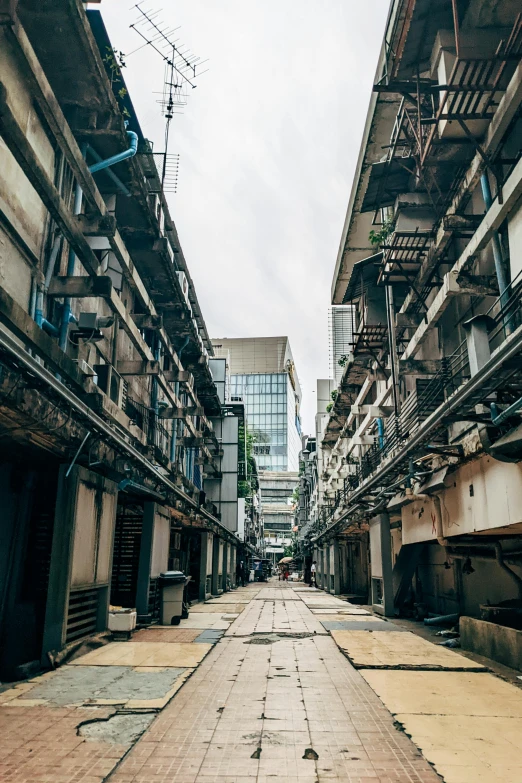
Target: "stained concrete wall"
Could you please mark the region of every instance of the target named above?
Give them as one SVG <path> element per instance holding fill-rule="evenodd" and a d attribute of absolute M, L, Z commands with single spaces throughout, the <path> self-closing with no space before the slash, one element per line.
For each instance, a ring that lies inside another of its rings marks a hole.
<path fill-rule="evenodd" d="M 519 670 L 522 664 L 522 631 L 506 627 L 493 623 L 469 617 L 461 617 L 459 625 L 461 646 L 465 649 L 499 662 L 514 669 Z"/>
<path fill-rule="evenodd" d="M 443 533 L 445 537 L 486 531 L 522 523 L 522 463 L 508 463 L 500 462 L 488 456 L 483 457 L 463 465 L 445 478 L 445 490 L 440 494 L 442 510 Z M 404 544 L 433 540 L 436 536 L 436 510 L 432 500 L 423 500 L 402 506 L 402 532 Z"/>

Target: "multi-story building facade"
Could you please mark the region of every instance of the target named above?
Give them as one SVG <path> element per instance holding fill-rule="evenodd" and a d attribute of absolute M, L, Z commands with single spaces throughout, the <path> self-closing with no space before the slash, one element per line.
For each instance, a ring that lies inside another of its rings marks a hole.
<path fill-rule="evenodd" d="M 268 337 L 264 338 L 225 338 L 212 340 L 215 356 L 226 356 L 230 367 L 231 397 L 241 397 L 245 403 L 249 429 L 254 438 L 253 450 L 260 471 L 298 471 L 298 457 L 301 446 L 301 430 L 300 413 L 301 391 L 288 337 Z"/>
<path fill-rule="evenodd" d="M 387 615 L 400 611 L 405 604 L 423 603 L 429 611 L 478 617 L 483 607 L 519 598 L 522 582 L 519 496 L 522 492 L 520 416 L 522 387 L 521 265 L 522 251 L 522 119 L 522 35 L 519 4 L 505 0 L 492 4 L 480 0 L 415 3 L 393 0 L 390 11 L 333 280 L 332 303 L 353 305 L 356 319 L 353 340 L 322 442 L 327 451 L 328 499 L 323 505 L 322 528 L 316 541 L 325 587 L 348 593 L 350 571 L 338 545 L 349 536 L 353 552 L 369 537 L 371 552 L 370 602 Z"/>
<path fill-rule="evenodd" d="M 295 524 L 295 515 L 296 493 L 299 475 L 298 471 L 259 471 L 259 491 L 262 510 L 265 549 L 266 555 L 276 563 L 282 557 L 286 547 L 291 546 L 293 528 Z"/>
<path fill-rule="evenodd" d="M 215 430 L 227 420 L 208 361 L 212 348 L 178 236 L 164 196 L 149 142 L 142 132 L 99 12 L 87 11 L 80 0 L 42 4 L 31 0 L 11 0 L 0 4 L 0 503 L 0 678 L 20 678 L 64 648 L 107 628 L 109 603 L 135 608 L 145 623 L 158 616 L 159 572 L 179 567 L 192 576 L 193 595 L 202 598 L 234 584 L 237 537 L 232 523 L 223 523 L 219 488 L 227 472 L 234 475 L 234 447 L 230 447 L 225 470 L 225 449 Z"/>

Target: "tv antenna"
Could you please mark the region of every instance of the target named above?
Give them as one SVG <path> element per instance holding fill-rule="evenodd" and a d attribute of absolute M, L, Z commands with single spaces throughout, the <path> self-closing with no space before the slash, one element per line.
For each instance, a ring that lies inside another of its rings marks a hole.
<path fill-rule="evenodd" d="M 143 39 L 144 43 L 128 55 L 148 46 L 160 55 L 165 65 L 165 73 L 163 91 L 158 102 L 161 106 L 165 120 L 165 148 L 161 176 L 162 192 L 173 171 L 169 172 L 169 162 L 168 147 L 171 122 L 175 114 L 180 114 L 188 99 L 189 89 L 197 88 L 196 78 L 208 70 L 200 71 L 201 66 L 208 61 L 202 61 L 183 45 L 179 45 L 179 38 L 174 37 L 179 27 L 171 28 L 160 20 L 159 16 L 161 12 L 143 8 L 143 1 L 133 6 L 137 12 L 137 20 L 129 26 Z"/>

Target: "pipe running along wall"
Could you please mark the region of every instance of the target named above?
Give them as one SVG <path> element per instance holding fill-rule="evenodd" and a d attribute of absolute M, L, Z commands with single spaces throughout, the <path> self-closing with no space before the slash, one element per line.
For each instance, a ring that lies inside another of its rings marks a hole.
<path fill-rule="evenodd" d="M 435 516 L 436 538 L 439 545 L 443 547 L 450 558 L 453 556 L 449 550 L 452 548 L 469 550 L 474 548 L 479 549 L 493 549 L 496 555 L 490 559 L 495 559 L 501 569 L 505 571 L 515 582 L 520 595 L 522 595 L 522 578 L 507 565 L 504 560 L 505 556 L 509 556 L 509 553 L 504 553 L 500 542 L 487 543 L 478 541 L 465 543 L 459 542 L 455 542 L 450 539 L 444 537 L 443 530 L 441 503 L 440 497 L 436 494 L 431 495 L 423 494 L 417 495 L 413 494 L 409 496 L 413 500 L 433 501 L 435 509 Z"/>
<path fill-rule="evenodd" d="M 171 442 L 170 461 L 174 464 L 176 457 L 177 433 L 178 421 L 177 419 L 173 419 L 172 425 L 171 438 Z M 189 336 L 186 336 L 185 339 L 178 352 L 178 357 L 181 358 L 181 354 L 188 344 L 189 340 Z M 175 381 L 174 388 L 176 399 L 179 395 L 179 381 Z"/>
<path fill-rule="evenodd" d="M 108 168 L 116 164 L 132 157 L 136 155 L 138 144 L 138 137 L 136 133 L 132 131 L 127 131 L 127 135 L 129 139 L 130 145 L 128 149 L 105 160 L 102 160 L 89 167 L 91 174 Z M 71 297 L 65 297 L 60 329 L 59 342 L 61 349 L 66 352 L 69 326 L 72 317 L 71 302 Z M 77 216 L 81 213 L 83 201 L 83 191 L 77 182 L 75 190 L 73 211 L 73 215 Z M 76 255 L 71 246 L 69 249 L 67 267 L 67 276 L 73 276 L 75 267 Z M 84 144 L 82 147 L 82 154 L 85 159 L 88 145 Z"/>
<path fill-rule="evenodd" d="M 500 238 L 498 231 L 493 231 L 491 239 L 496 275 L 499 287 L 501 309 L 503 309 L 507 304 L 509 300 L 509 295 L 510 281 L 504 263 Z M 487 211 L 491 208 L 493 201 L 487 171 L 481 175 L 481 187 L 484 201 Z M 509 318 L 505 318 L 504 323 L 506 334 L 510 334 L 513 330 Z"/>

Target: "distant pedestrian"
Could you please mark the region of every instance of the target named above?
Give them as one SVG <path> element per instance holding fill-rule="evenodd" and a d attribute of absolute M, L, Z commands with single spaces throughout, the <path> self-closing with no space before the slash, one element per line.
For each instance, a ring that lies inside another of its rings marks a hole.
<path fill-rule="evenodd" d="M 236 568 L 236 582 L 242 586 L 246 585 L 245 584 L 245 579 L 244 564 L 242 560 L 238 562 Z"/>
<path fill-rule="evenodd" d="M 289 576 L 289 572 L 288 568 L 285 568 L 284 575 L 284 581 L 288 581 Z"/>
<path fill-rule="evenodd" d="M 311 566 L 311 576 L 310 585 L 314 587 L 317 587 L 316 573 L 317 573 L 317 562 L 315 561 L 314 560 Z"/>

